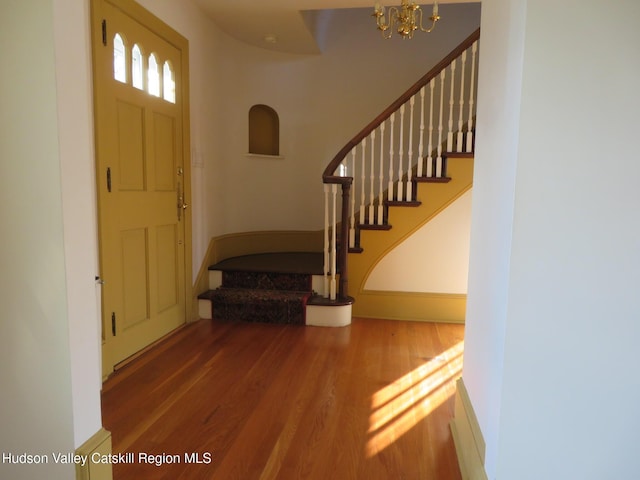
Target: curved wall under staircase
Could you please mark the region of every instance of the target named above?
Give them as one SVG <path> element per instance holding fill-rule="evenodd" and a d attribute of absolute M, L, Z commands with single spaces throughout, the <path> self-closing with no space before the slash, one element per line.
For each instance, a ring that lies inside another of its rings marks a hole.
<path fill-rule="evenodd" d="M 455 200 L 450 205 L 385 255 L 374 267 L 365 281 L 364 290 L 371 291 L 455 294 L 467 294 L 471 205 L 471 190 L 468 190 Z"/>

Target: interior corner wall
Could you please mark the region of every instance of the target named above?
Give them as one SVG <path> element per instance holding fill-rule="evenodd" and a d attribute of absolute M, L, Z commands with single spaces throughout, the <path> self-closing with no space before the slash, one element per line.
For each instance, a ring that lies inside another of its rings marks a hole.
<path fill-rule="evenodd" d="M 73 396 L 74 428 L 74 442 L 76 449 L 102 428 L 100 391 L 102 387 L 101 354 L 101 335 L 100 288 L 94 280 L 99 271 L 98 262 L 97 219 L 95 181 L 95 160 L 93 140 L 93 125 L 89 4 L 84 0 L 55 0 L 54 4 L 54 22 L 59 150 L 60 154 L 67 291 Z"/>
<path fill-rule="evenodd" d="M 66 282 L 60 160 L 59 155 L 52 0 L 10 0 L 0 3 L 0 60 L 3 66 L 0 85 L 0 212 L 5 233 L 0 254 L 3 283 L 0 295 L 2 314 L 0 321 L 0 416 L 2 452 L 15 455 L 26 454 L 51 456 L 51 452 L 70 452 L 74 450 L 72 391 Z M 3 461 L 0 465 L 0 477 L 17 480 L 39 478 L 67 480 L 74 477 L 74 465 L 48 464 L 17 464 Z"/>
<path fill-rule="evenodd" d="M 640 4 L 621 0 L 610 3 L 603 18 L 601 2 L 586 0 L 576 9 L 574 2 L 500 0 L 483 4 L 483 30 L 478 115 L 469 290 L 463 378 L 486 442 L 485 468 L 489 479 L 636 479 L 640 464 L 636 449 L 640 384 L 629 372 L 640 360 L 636 343 L 640 335 L 638 287 L 640 266 L 640 219 L 638 215 L 640 166 L 634 144 L 640 100 L 636 94 L 640 65 L 636 50 L 640 38 L 636 24 L 640 14 Z"/>
<path fill-rule="evenodd" d="M 507 324 L 508 287 L 511 249 L 511 232 L 513 227 L 516 163 L 518 144 L 518 125 L 520 113 L 520 89 L 524 40 L 524 3 L 520 0 L 499 0 L 483 3 L 482 10 L 480 59 L 478 83 L 477 124 L 475 149 L 474 182 L 471 222 L 469 273 L 465 330 L 465 361 L 463 369 L 463 378 L 486 444 L 486 471 L 489 478 L 495 478 L 500 416 L 504 346 Z"/>
<path fill-rule="evenodd" d="M 640 458 L 635 447 L 640 420 L 636 410 L 640 402 L 640 381 L 624 367 L 640 364 L 637 340 L 640 336 L 638 288 L 640 284 L 640 190 L 637 185 L 640 172 L 636 144 L 640 98 L 637 93 L 640 64 L 637 47 L 640 43 L 640 3 L 620 0 L 607 4 L 607 15 L 603 17 L 601 2 L 585 0 L 578 7 L 572 2 L 527 2 L 518 160 L 503 385 L 503 392 L 497 477 L 525 479 L 608 478 L 635 479 L 640 471 Z M 606 181 L 610 173 L 616 181 Z"/>

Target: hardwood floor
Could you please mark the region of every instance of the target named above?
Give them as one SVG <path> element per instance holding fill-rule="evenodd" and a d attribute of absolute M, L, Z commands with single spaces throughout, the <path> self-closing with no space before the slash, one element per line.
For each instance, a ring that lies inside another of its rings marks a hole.
<path fill-rule="evenodd" d="M 237 480 L 415 479 L 456 480 L 461 479 L 449 426 L 452 417 L 455 380 L 461 373 L 464 326 L 363 319 L 355 319 L 349 328 L 327 328 L 202 320 L 183 329 L 111 376 L 102 388 L 103 426 L 112 433 L 114 453 L 132 452 L 133 463 L 113 464 L 114 479 L 204 479 Z M 202 463 L 188 463 L 196 453 Z"/>

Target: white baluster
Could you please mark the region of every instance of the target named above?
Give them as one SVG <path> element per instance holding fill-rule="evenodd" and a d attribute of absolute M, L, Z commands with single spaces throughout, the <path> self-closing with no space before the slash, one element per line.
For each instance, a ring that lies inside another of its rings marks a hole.
<path fill-rule="evenodd" d="M 429 134 L 428 147 L 427 168 L 426 177 L 433 177 L 433 159 L 432 155 L 433 149 L 433 128 L 434 130 L 433 121 L 434 97 L 435 77 L 429 81 L 430 95 L 430 102 L 429 125 L 428 130 Z"/>
<path fill-rule="evenodd" d="M 467 54 L 466 49 L 462 54 L 461 58 L 460 91 L 459 109 L 458 116 L 458 127 L 456 147 L 456 152 L 463 152 L 463 125 L 464 107 L 465 99 L 464 101 L 465 81 L 465 70 Z"/>
<path fill-rule="evenodd" d="M 337 240 L 337 210 L 336 206 L 337 198 L 337 184 L 331 184 L 332 202 L 332 231 L 331 254 L 331 269 L 330 292 L 330 300 L 336 300 L 336 266 L 337 250 L 336 246 Z"/>
<path fill-rule="evenodd" d="M 330 265 L 329 244 L 330 246 L 329 237 L 329 207 L 328 202 L 330 185 L 325 183 L 324 185 L 324 287 L 323 296 L 328 299 L 329 295 L 329 285 Z"/>
<path fill-rule="evenodd" d="M 361 169 L 362 167 L 361 176 L 361 192 L 360 215 L 360 223 L 361 225 L 366 223 L 365 218 L 365 197 L 366 199 L 365 190 L 365 158 L 366 142 L 366 138 L 361 141 Z"/>
<path fill-rule="evenodd" d="M 383 192 L 384 170 L 383 172 L 384 164 L 384 144 L 385 122 L 382 122 L 380 126 L 380 151 L 379 174 L 379 186 L 378 207 L 377 224 L 382 226 L 384 219 Z"/>
<path fill-rule="evenodd" d="M 403 201 L 404 196 L 403 189 L 403 166 L 404 146 L 403 148 L 404 140 L 404 123 L 405 103 L 400 108 L 400 129 L 399 133 L 398 170 L 397 193 L 397 201 Z"/>
<path fill-rule="evenodd" d="M 349 241 L 349 248 L 355 248 L 355 187 L 350 198 L 350 204 L 351 210 L 350 220 Z M 351 152 L 352 177 L 355 179 L 356 171 L 356 148 L 354 147 Z"/>
<path fill-rule="evenodd" d="M 440 105 L 439 123 L 438 130 L 437 156 L 436 161 L 436 168 L 435 177 L 442 177 L 442 144 L 443 122 L 444 95 L 445 76 L 445 69 L 443 69 L 441 73 Z"/>
<path fill-rule="evenodd" d="M 421 101 L 420 127 L 419 144 L 418 153 L 417 172 L 417 176 L 420 177 L 423 175 L 423 166 L 424 158 L 423 160 L 424 148 L 424 131 L 425 127 L 424 118 L 424 105 L 425 91 L 425 87 L 423 86 L 420 91 Z"/>
<path fill-rule="evenodd" d="M 449 111 L 448 127 L 447 142 L 447 151 L 453 151 L 453 117 L 454 95 L 454 85 L 456 65 L 456 60 L 454 59 L 451 64 L 451 84 L 450 88 Z"/>
<path fill-rule="evenodd" d="M 412 185 L 412 172 L 413 150 L 413 133 L 414 111 L 415 95 L 410 98 L 409 132 L 408 154 L 407 167 L 407 173 L 406 196 L 406 200 L 411 202 L 413 198 Z"/>
<path fill-rule="evenodd" d="M 472 61 L 471 74 L 469 104 L 469 111 L 468 128 L 466 142 L 466 152 L 472 152 L 473 148 L 473 124 L 474 102 L 475 80 L 476 60 L 477 46 L 478 42 L 476 40 L 472 46 Z"/>
<path fill-rule="evenodd" d="M 393 167 L 394 151 L 393 147 L 394 131 L 395 116 L 395 112 L 390 115 L 390 149 L 389 154 L 390 158 L 389 165 L 388 193 L 388 200 L 390 201 L 394 200 L 393 177 Z"/>
<path fill-rule="evenodd" d="M 371 133 L 370 160 L 370 189 L 369 196 L 370 202 L 369 206 L 368 221 L 369 224 L 375 224 L 375 194 L 374 190 L 375 172 L 374 162 L 375 160 L 375 145 L 376 133 L 375 128 Z"/>

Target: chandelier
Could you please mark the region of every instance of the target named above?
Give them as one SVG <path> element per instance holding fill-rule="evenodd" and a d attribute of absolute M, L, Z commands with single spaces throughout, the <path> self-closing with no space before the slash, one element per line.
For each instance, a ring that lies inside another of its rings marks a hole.
<path fill-rule="evenodd" d="M 377 27 L 385 39 L 391 38 L 394 28 L 401 37 L 411 39 L 416 30 L 428 33 L 432 31 L 436 23 L 441 18 L 438 14 L 438 2 L 434 2 L 432 14 L 429 18 L 431 26 L 425 29 L 422 23 L 423 19 L 423 11 L 420 6 L 409 0 L 402 0 L 400 7 L 391 6 L 388 10 L 388 15 L 385 17 L 386 9 L 379 3 L 375 4 L 373 16 L 376 18 Z"/>

